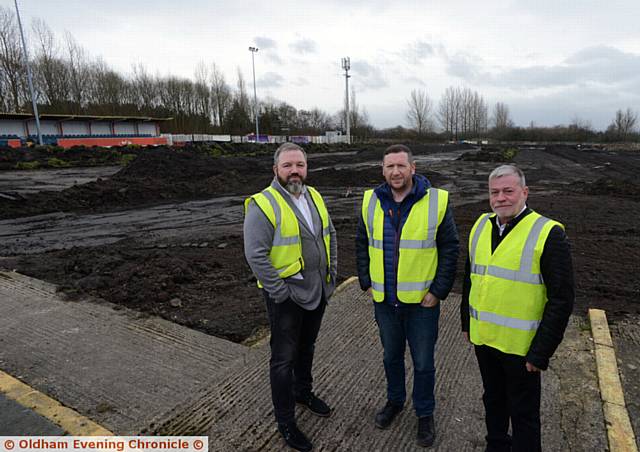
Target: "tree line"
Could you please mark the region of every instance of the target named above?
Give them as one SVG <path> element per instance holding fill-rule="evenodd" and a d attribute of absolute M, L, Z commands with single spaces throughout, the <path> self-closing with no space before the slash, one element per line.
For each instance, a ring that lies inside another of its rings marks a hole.
<path fill-rule="evenodd" d="M 68 32 L 58 38 L 43 20 L 37 19 L 32 22 L 29 37 L 31 63 L 38 107 L 41 113 L 167 117 L 174 119 L 161 125 L 163 132 L 246 134 L 255 130 L 254 106 L 244 77 L 239 67 L 232 85 L 215 63 L 198 63 L 193 78 L 153 75 L 141 64 L 134 65 L 130 74 L 123 75 L 114 70 L 100 57 L 92 57 Z M 527 127 L 517 127 L 512 120 L 508 106 L 501 102 L 495 104 L 490 115 L 488 105 L 481 94 L 468 88 L 452 86 L 446 89 L 436 105 L 425 90 L 413 90 L 407 100 L 406 128 L 401 126 L 377 131 L 370 123 L 366 109 L 357 102 L 353 85 L 350 94 L 349 122 L 352 135 L 365 138 L 375 136 L 411 139 L 456 140 L 485 137 L 509 141 L 523 140 L 540 141 L 623 141 L 638 140 L 637 113 L 629 108 L 617 111 L 606 131 L 595 131 L 589 122 L 575 118 L 569 126 L 537 127 L 532 123 Z M 0 6 L 0 112 L 31 112 L 31 103 L 17 20 L 13 10 Z M 316 108 L 304 110 L 272 98 L 258 99 L 260 133 L 282 135 L 317 135 L 329 130 L 346 130 L 346 108 L 331 114 Z"/>
<path fill-rule="evenodd" d="M 508 105 L 502 102 L 496 102 L 490 116 L 488 105 L 480 94 L 467 88 L 450 87 L 445 90 L 436 108 L 425 90 L 413 90 L 407 100 L 407 122 L 411 128 L 407 129 L 400 127 L 392 129 L 396 135 L 437 138 L 451 140 L 475 139 L 484 137 L 502 141 L 538 141 L 615 142 L 638 141 L 640 137 L 637 127 L 638 114 L 630 108 L 617 110 L 611 122 L 604 131 L 595 130 L 590 123 L 577 117 L 573 119 L 569 125 L 560 125 L 549 127 L 538 127 L 532 122 L 526 127 L 517 127 L 512 119 Z M 439 124 L 440 131 L 436 131 Z"/>
<path fill-rule="evenodd" d="M 193 79 L 182 77 L 153 75 L 141 64 L 133 65 L 130 75 L 123 75 L 114 70 L 100 57 L 92 58 L 68 31 L 60 40 L 44 21 L 35 19 L 30 30 L 30 59 L 38 107 L 40 113 L 169 117 L 174 119 L 161 125 L 164 132 L 246 134 L 255 130 L 254 106 L 247 89 L 247 84 L 241 70 L 237 70 L 234 85 L 230 83 L 217 65 L 201 63 L 195 69 Z M 0 6 L 0 112 L 31 112 L 32 108 L 17 20 L 13 10 Z M 260 132 L 267 134 L 306 135 L 322 134 L 331 129 L 345 129 L 345 109 L 331 115 L 317 108 L 309 110 L 299 109 L 275 98 L 258 99 Z M 368 135 L 373 131 L 365 109 L 359 106 L 352 89 L 350 113 L 352 134 Z"/>

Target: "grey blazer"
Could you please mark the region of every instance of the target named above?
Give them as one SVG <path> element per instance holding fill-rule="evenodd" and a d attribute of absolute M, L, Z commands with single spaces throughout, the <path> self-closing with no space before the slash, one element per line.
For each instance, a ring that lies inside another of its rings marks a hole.
<path fill-rule="evenodd" d="M 323 292 L 328 300 L 334 292 L 337 273 L 337 240 L 335 228 L 329 218 L 330 238 L 330 252 L 331 260 L 329 268 L 330 279 L 327 283 L 327 267 L 325 246 L 323 241 L 321 220 L 314 203 L 308 191 L 304 193 L 312 215 L 314 233 L 312 233 L 302 214 L 290 198 L 291 197 L 275 178 L 270 185 L 278 190 L 294 212 L 298 220 L 301 238 L 302 251 L 305 267 L 298 275 L 284 279 L 280 278 L 269 260 L 269 255 L 273 240 L 274 227 L 254 201 L 250 202 L 245 216 L 243 229 L 244 235 L 244 250 L 247 261 L 256 278 L 261 281 L 264 289 L 275 302 L 280 303 L 290 298 L 304 309 L 313 310 L 320 304 Z"/>

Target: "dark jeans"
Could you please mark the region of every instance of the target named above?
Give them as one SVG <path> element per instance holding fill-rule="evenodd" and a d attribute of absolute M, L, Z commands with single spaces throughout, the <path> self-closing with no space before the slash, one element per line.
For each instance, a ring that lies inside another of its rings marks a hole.
<path fill-rule="evenodd" d="M 526 361 L 524 357 L 504 353 L 494 348 L 487 346 L 474 346 L 483 382 L 484 389 L 483 400 L 486 414 L 485 418 L 487 430 L 487 451 L 540 452 L 541 448 L 540 401 L 541 391 L 541 381 L 540 372 L 527 372 L 526 367 Z M 512 429 L 512 439 L 508 433 L 510 420 Z"/>
<path fill-rule="evenodd" d="M 419 305 L 407 305 L 393 306 L 387 303 L 380 303 L 374 302 L 375 310 L 375 318 L 378 325 L 384 352 L 383 360 L 387 382 L 387 400 L 395 404 L 402 405 L 406 400 L 405 377 L 405 348 L 408 341 L 414 367 L 413 404 L 417 417 L 433 415 L 435 404 L 434 390 L 435 386 L 435 369 L 434 358 L 435 346 L 438 335 L 438 325 L 440 308 L 439 304 L 432 308 L 425 308 Z"/>
<path fill-rule="evenodd" d="M 315 310 L 309 311 L 305 310 L 289 299 L 281 303 L 276 303 L 263 291 L 269 317 L 271 333 L 270 344 L 271 348 L 270 371 L 270 379 L 275 418 L 278 423 L 285 423 L 295 421 L 295 397 L 308 395 L 312 389 L 312 377 L 311 373 L 316 339 L 319 331 L 326 304 L 324 297 L 320 304 Z"/>

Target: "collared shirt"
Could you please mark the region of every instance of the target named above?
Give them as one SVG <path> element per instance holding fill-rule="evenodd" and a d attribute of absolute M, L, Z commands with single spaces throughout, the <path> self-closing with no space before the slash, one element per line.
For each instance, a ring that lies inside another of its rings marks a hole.
<path fill-rule="evenodd" d="M 294 204 L 298 209 L 302 215 L 308 227 L 313 235 L 315 233 L 312 216 L 307 200 L 305 195 L 307 190 L 306 185 L 303 185 L 300 195 L 297 197 L 289 192 L 285 187 L 283 187 L 284 191 L 289 195 L 292 200 Z M 278 184 L 282 185 L 276 180 Z"/>

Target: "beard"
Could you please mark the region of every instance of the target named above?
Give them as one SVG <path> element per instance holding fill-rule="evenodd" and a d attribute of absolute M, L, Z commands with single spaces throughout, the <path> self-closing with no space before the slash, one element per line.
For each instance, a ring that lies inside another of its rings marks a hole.
<path fill-rule="evenodd" d="M 281 185 L 290 193 L 294 195 L 297 195 L 301 193 L 305 182 L 305 180 L 302 176 L 298 175 L 291 175 L 286 181 L 279 176 L 278 175 L 278 180 Z M 298 179 L 294 180 L 290 179 L 297 176 Z"/>

